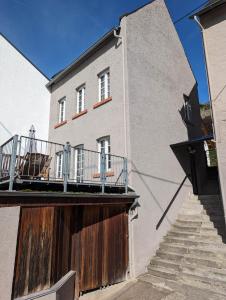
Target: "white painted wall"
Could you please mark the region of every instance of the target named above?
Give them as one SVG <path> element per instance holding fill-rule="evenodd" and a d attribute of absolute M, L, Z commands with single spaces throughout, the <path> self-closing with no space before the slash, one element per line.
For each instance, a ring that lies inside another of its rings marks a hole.
<path fill-rule="evenodd" d="M 1 144 L 15 134 L 24 135 L 28 135 L 29 128 L 33 124 L 36 129 L 36 134 L 37 138 L 48 139 L 49 110 L 49 104 L 50 98 L 49 93 L 45 86 L 47 84 L 48 80 L 19 52 L 0 34 L 0 144 Z"/>

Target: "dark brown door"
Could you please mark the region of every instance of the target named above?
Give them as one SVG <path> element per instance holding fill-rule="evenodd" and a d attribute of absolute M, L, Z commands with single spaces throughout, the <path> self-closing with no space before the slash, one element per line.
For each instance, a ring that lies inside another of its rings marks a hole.
<path fill-rule="evenodd" d="M 125 207 L 115 207 L 111 206 L 107 207 L 87 207 L 89 206 L 83 208 L 82 221 L 82 227 L 80 231 L 79 242 L 80 240 L 80 268 L 80 291 L 84 291 L 119 282 L 125 279 L 128 266 L 128 215 Z"/>

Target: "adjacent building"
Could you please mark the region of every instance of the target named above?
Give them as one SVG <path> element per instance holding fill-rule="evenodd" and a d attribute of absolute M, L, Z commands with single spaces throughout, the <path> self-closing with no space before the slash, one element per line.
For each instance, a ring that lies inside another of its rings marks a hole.
<path fill-rule="evenodd" d="M 218 168 L 222 195 L 224 206 L 226 208 L 226 157 L 225 153 L 226 139 L 226 88 L 225 76 L 226 68 L 226 58 L 225 54 L 226 36 L 225 34 L 226 30 L 226 1 L 222 0 L 212 0 L 201 10 L 192 17 L 197 21 L 202 33 L 206 62 L 207 76 L 209 87 L 210 102 L 212 110 L 214 136 L 216 144 L 218 163 Z"/>
<path fill-rule="evenodd" d="M 155 252 L 163 236 L 176 216 L 182 201 L 191 190 L 191 183 L 187 180 L 178 193 L 178 190 L 184 179 L 185 174 L 169 146 L 202 135 L 196 82 L 180 41 L 164 1 L 157 0 L 122 16 L 118 27 L 112 29 L 69 66 L 51 79 L 47 85 L 51 95 L 49 131 L 49 140 L 64 144 L 68 141 L 73 149 L 71 153 L 75 167 L 70 175 L 79 182 L 86 167 L 82 154 L 85 149 L 90 149 L 107 154 L 107 158 L 105 163 L 106 175 L 108 179 L 115 176 L 111 154 L 112 153 L 128 158 L 129 187 L 140 196 L 139 201 L 130 213 L 129 224 L 129 270 L 130 276 L 137 275 L 145 271 L 151 257 Z M 160 226 L 157 225 L 169 203 L 176 196 L 173 206 Z M 58 152 L 57 177 L 61 177 L 62 167 L 62 153 Z M 99 159 L 96 164 L 101 168 Z"/>
<path fill-rule="evenodd" d="M 36 136 L 43 139 L 48 139 L 49 103 L 49 93 L 44 86 L 48 83 L 48 78 L 33 64 L 5 37 L 0 33 L 0 90 L 1 94 L 0 107 L 0 145 L 15 134 L 24 135 L 28 136 L 31 125 L 34 125 L 36 132 Z"/>

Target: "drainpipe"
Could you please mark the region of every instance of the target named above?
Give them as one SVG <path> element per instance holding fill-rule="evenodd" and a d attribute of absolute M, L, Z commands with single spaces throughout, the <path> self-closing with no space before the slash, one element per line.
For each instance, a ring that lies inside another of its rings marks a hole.
<path fill-rule="evenodd" d="M 124 133 L 125 143 L 125 147 L 124 152 L 125 150 L 125 157 L 128 157 L 127 137 L 127 125 L 126 108 L 126 92 L 125 75 L 125 51 L 124 42 L 122 36 L 118 34 L 116 29 L 115 28 L 114 33 L 115 38 L 121 39 L 122 43 L 122 56 L 123 74 L 123 103 L 124 109 L 123 107 L 124 115 Z"/>
<path fill-rule="evenodd" d="M 194 19 L 200 28 L 202 35 L 202 41 L 204 57 L 205 66 L 205 70 L 207 81 L 208 91 L 210 107 L 211 116 L 212 120 L 213 136 L 213 137 L 216 143 L 216 141 L 215 128 L 213 112 L 212 100 L 210 87 L 210 83 L 208 69 L 207 63 L 206 52 L 204 41 L 204 35 L 203 33 L 204 29 L 200 21 L 200 19 L 199 17 L 195 15 L 194 18 Z"/>

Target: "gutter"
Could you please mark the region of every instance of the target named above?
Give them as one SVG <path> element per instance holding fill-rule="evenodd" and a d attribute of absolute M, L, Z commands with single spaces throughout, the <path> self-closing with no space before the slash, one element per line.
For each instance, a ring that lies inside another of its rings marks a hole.
<path fill-rule="evenodd" d="M 117 29 L 118 28 L 113 28 L 108 32 L 100 39 L 89 48 L 81 55 L 67 67 L 50 80 L 46 85 L 47 89 L 50 90 L 52 85 L 58 82 L 62 79 L 68 74 L 76 67 L 77 67 L 83 63 L 85 61 L 94 53 L 100 49 L 101 49 L 104 43 L 111 39 L 115 37 L 115 32 Z"/>

